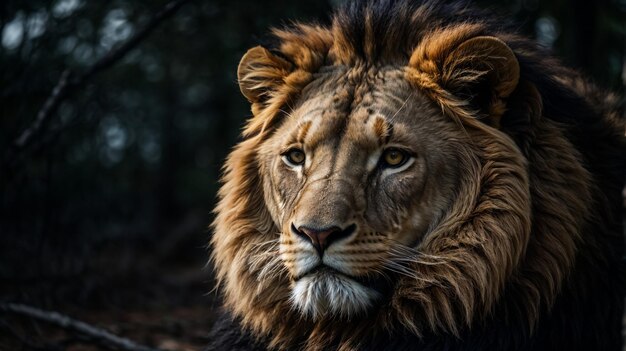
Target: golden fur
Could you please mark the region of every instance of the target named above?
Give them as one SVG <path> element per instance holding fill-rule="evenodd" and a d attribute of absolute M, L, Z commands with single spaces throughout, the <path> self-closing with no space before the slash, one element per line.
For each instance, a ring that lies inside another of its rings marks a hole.
<path fill-rule="evenodd" d="M 517 58 L 535 55 L 523 47 L 512 49 L 521 39 L 508 33 L 495 32 L 479 22 L 446 26 L 439 24 L 412 38 L 391 37 L 398 50 L 376 47 L 370 18 L 365 18 L 364 46 L 358 49 L 342 24 L 345 19 L 338 15 L 330 27 L 300 24 L 273 33 L 280 42 L 277 53 L 261 47 L 252 48 L 241 61 L 238 74 L 242 92 L 252 104 L 253 116 L 246 126 L 243 139 L 227 159 L 212 240 L 212 257 L 227 308 L 256 336 L 269 338 L 271 347 L 323 349 L 333 342 L 341 349 L 356 349 L 367 336 L 407 329 L 418 336 L 426 331 L 456 334 L 499 309 L 507 318 L 522 319 L 531 330 L 543 309 L 551 307 L 574 264 L 585 221 L 594 214 L 592 194 L 596 191 L 591 173 L 581 164 L 582 155 L 567 137 L 563 126 L 543 116 L 543 100 L 534 82 L 524 76 Z M 339 258 L 338 269 L 352 277 L 381 278 L 392 291 L 378 295 L 356 283 L 330 273 L 320 273 L 305 287 L 309 294 L 324 294 L 313 289 L 327 283 L 326 295 L 294 303 L 294 291 L 315 250 L 291 230 L 291 225 L 312 219 L 322 224 L 355 225 L 359 229 L 346 240 L 329 246 L 325 255 Z M 413 163 L 401 172 L 385 170 L 371 182 L 365 175 L 376 171 L 368 157 L 380 154 L 390 144 L 415 145 Z M 291 145 L 303 145 L 309 163 L 289 169 L 280 157 Z M 524 116 L 525 130 L 533 137 L 522 140 L 504 120 L 513 113 Z M 426 4 L 405 17 L 415 22 L 429 10 Z M 353 292 L 360 303 L 351 302 L 347 292 Z"/>

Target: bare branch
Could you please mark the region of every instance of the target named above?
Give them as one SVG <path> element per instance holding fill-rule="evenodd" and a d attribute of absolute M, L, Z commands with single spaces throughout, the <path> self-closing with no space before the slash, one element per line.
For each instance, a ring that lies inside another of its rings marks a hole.
<path fill-rule="evenodd" d="M 121 45 L 111 50 L 90 66 L 81 74 L 74 76 L 70 70 L 65 70 L 62 74 L 57 84 L 48 98 L 38 113 L 35 119 L 19 136 L 13 143 L 13 153 L 17 153 L 27 147 L 34 139 L 38 135 L 43 132 L 51 117 L 56 111 L 61 102 L 69 95 L 70 91 L 77 88 L 94 75 L 112 66 L 116 63 L 146 38 L 166 19 L 170 17 L 184 4 L 190 0 L 173 0 L 167 4 L 141 29 Z M 9 155 L 9 163 L 11 156 L 13 155 Z"/>
<path fill-rule="evenodd" d="M 23 131 L 23 132 L 15 142 L 15 146 L 19 149 L 23 148 L 37 131 L 42 130 L 52 112 L 56 110 L 60 102 L 64 99 L 68 92 L 68 87 L 70 74 L 70 70 L 65 70 L 62 74 L 57 84 L 39 112 L 30 127 Z"/>
<path fill-rule="evenodd" d="M 117 336 L 105 330 L 56 312 L 43 310 L 26 305 L 10 303 L 0 303 L 0 311 L 10 312 L 16 314 L 46 322 L 55 325 L 64 329 L 79 333 L 113 349 L 119 349 L 127 351 L 160 351 L 160 349 L 156 349 L 138 344 L 128 339 Z"/>

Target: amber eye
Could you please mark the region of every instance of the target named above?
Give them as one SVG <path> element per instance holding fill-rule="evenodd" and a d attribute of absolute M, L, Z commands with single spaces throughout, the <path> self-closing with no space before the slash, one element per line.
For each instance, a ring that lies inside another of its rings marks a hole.
<path fill-rule="evenodd" d="M 389 167 L 398 167 L 404 164 L 410 157 L 405 152 L 395 148 L 391 148 L 386 150 L 385 150 L 382 156 L 383 165 Z"/>
<path fill-rule="evenodd" d="M 296 166 L 304 164 L 305 159 L 305 155 L 303 151 L 299 149 L 293 148 L 288 151 L 284 154 L 283 155 L 284 160 L 289 164 L 293 166 Z"/>

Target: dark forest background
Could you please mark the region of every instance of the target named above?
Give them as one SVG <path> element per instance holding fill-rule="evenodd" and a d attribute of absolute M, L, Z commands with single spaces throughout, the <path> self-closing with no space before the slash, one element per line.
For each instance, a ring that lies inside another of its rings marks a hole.
<path fill-rule="evenodd" d="M 29 349 L 97 349 L 115 346 L 93 336 L 16 312 L 13 302 L 67 314 L 149 346 L 175 350 L 195 350 L 205 343 L 216 305 L 210 268 L 206 268 L 212 213 L 221 165 L 250 111 L 236 84 L 236 66 L 248 47 L 255 46 L 271 26 L 279 26 L 293 20 L 327 20 L 328 12 L 343 0 L 288 1 L 216 0 L 175 1 L 173 10 L 169 1 L 3 0 L 0 7 L 0 304 L 0 350 Z M 563 61 L 593 77 L 597 84 L 623 93 L 626 80 L 626 0 L 556 0 L 550 1 L 528 0 L 482 1 L 476 4 L 493 8 L 518 24 L 521 31 L 556 53 Z M 160 12 L 165 16 L 151 21 Z"/>

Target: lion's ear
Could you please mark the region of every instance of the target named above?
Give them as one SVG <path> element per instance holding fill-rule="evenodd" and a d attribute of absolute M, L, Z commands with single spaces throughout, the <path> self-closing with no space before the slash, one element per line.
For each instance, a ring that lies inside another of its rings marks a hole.
<path fill-rule="evenodd" d="M 476 36 L 465 40 L 462 35 L 444 35 L 443 38 L 433 38 L 427 39 L 416 50 L 411 58 L 410 66 L 414 67 L 430 76 L 433 81 L 446 91 L 452 94 L 458 99 L 468 102 L 471 108 L 479 111 L 482 116 L 487 117 L 487 122 L 493 126 L 498 127 L 500 119 L 506 108 L 506 99 L 516 88 L 519 80 L 520 70 L 518 61 L 514 53 L 508 45 L 498 38 L 490 36 Z"/>
<path fill-rule="evenodd" d="M 269 92 L 276 89 L 283 83 L 283 79 L 288 76 L 292 69 L 292 64 L 285 60 L 273 54 L 268 50 L 260 46 L 249 49 L 241 59 L 237 72 L 240 89 L 243 95 L 252 103 L 263 102 L 267 97 Z"/>

